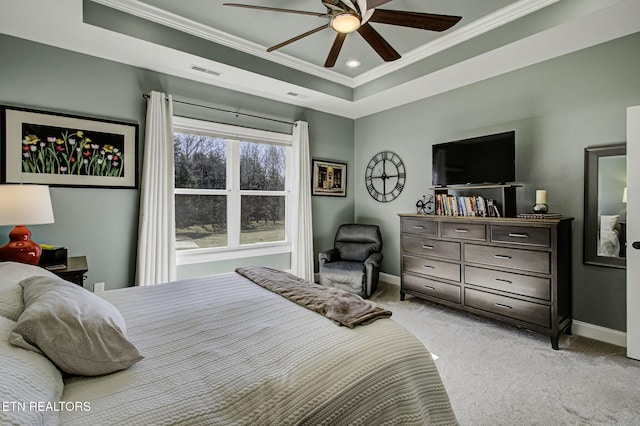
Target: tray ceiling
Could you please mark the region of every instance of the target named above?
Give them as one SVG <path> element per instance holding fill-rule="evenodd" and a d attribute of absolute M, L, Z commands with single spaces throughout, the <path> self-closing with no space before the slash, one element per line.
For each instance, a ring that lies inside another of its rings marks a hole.
<path fill-rule="evenodd" d="M 357 34 L 350 34 L 334 69 L 325 69 L 323 64 L 334 37 L 332 29 L 324 30 L 275 52 L 267 53 L 266 48 L 317 26 L 318 17 L 286 14 L 222 6 L 223 0 L 60 0 L 53 2 L 23 0 L 6 3 L 0 16 L 0 33 L 9 35 L 257 96 L 355 119 L 416 101 L 640 31 L 640 1 L 633 0 L 393 0 L 381 8 L 463 16 L 455 27 L 442 33 L 372 23 L 403 57 L 385 64 Z M 239 3 L 324 12 L 321 0 L 228 0 Z M 360 60 L 363 66 L 355 70 L 346 69 L 343 62 L 352 58 Z"/>

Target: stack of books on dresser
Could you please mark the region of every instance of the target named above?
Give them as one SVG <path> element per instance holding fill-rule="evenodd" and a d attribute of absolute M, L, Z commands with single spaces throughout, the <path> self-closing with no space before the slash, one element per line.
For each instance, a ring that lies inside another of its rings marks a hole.
<path fill-rule="evenodd" d="M 451 216 L 482 217 L 500 217 L 500 211 L 495 200 L 486 198 L 479 196 L 458 196 L 443 194 L 436 194 L 435 211 L 437 215 Z"/>
<path fill-rule="evenodd" d="M 563 214 L 555 213 L 520 213 L 516 216 L 519 218 L 536 219 L 554 219 L 561 218 Z"/>

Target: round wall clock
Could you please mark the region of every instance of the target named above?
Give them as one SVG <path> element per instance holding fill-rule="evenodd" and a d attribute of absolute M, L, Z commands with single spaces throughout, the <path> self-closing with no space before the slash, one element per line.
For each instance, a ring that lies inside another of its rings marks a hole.
<path fill-rule="evenodd" d="M 406 172 L 404 164 L 398 155 L 390 151 L 382 151 L 372 157 L 367 166 L 365 174 L 365 184 L 370 195 L 378 202 L 388 202 L 393 200 L 398 197 L 404 188 L 406 176 Z"/>

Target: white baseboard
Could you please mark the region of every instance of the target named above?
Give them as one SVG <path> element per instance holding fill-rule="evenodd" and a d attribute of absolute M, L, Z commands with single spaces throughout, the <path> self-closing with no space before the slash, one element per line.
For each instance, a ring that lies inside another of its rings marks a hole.
<path fill-rule="evenodd" d="M 627 337 L 625 332 L 623 332 L 576 320 L 572 320 L 572 334 L 583 337 L 589 338 L 622 347 L 626 347 Z M 399 286 L 400 284 L 400 277 L 398 276 L 380 272 L 380 280 L 387 283 Z"/>
<path fill-rule="evenodd" d="M 400 286 L 400 277 L 398 276 L 385 273 L 381 272 L 379 275 L 379 280 L 384 282 L 387 283 L 395 285 Z"/>
<path fill-rule="evenodd" d="M 627 333 L 619 331 L 576 320 L 572 320 L 572 334 L 589 338 L 622 347 L 626 347 L 627 339 Z"/>

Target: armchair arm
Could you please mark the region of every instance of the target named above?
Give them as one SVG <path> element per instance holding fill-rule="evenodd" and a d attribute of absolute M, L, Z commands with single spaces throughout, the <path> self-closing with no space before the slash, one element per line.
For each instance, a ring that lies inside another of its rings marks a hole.
<path fill-rule="evenodd" d="M 378 252 L 373 253 L 366 259 L 364 263 L 366 270 L 366 287 L 364 293 L 364 297 L 369 297 L 376 289 L 379 278 L 379 268 L 381 263 L 383 259 L 383 255 Z"/>
<path fill-rule="evenodd" d="M 337 249 L 333 248 L 319 253 L 319 264 L 323 264 L 339 260 L 340 258 L 339 252 Z"/>
<path fill-rule="evenodd" d="M 383 255 L 379 252 L 375 252 L 370 255 L 369 256 L 364 262 L 365 265 L 370 265 L 374 267 L 379 267 L 383 259 Z"/>

